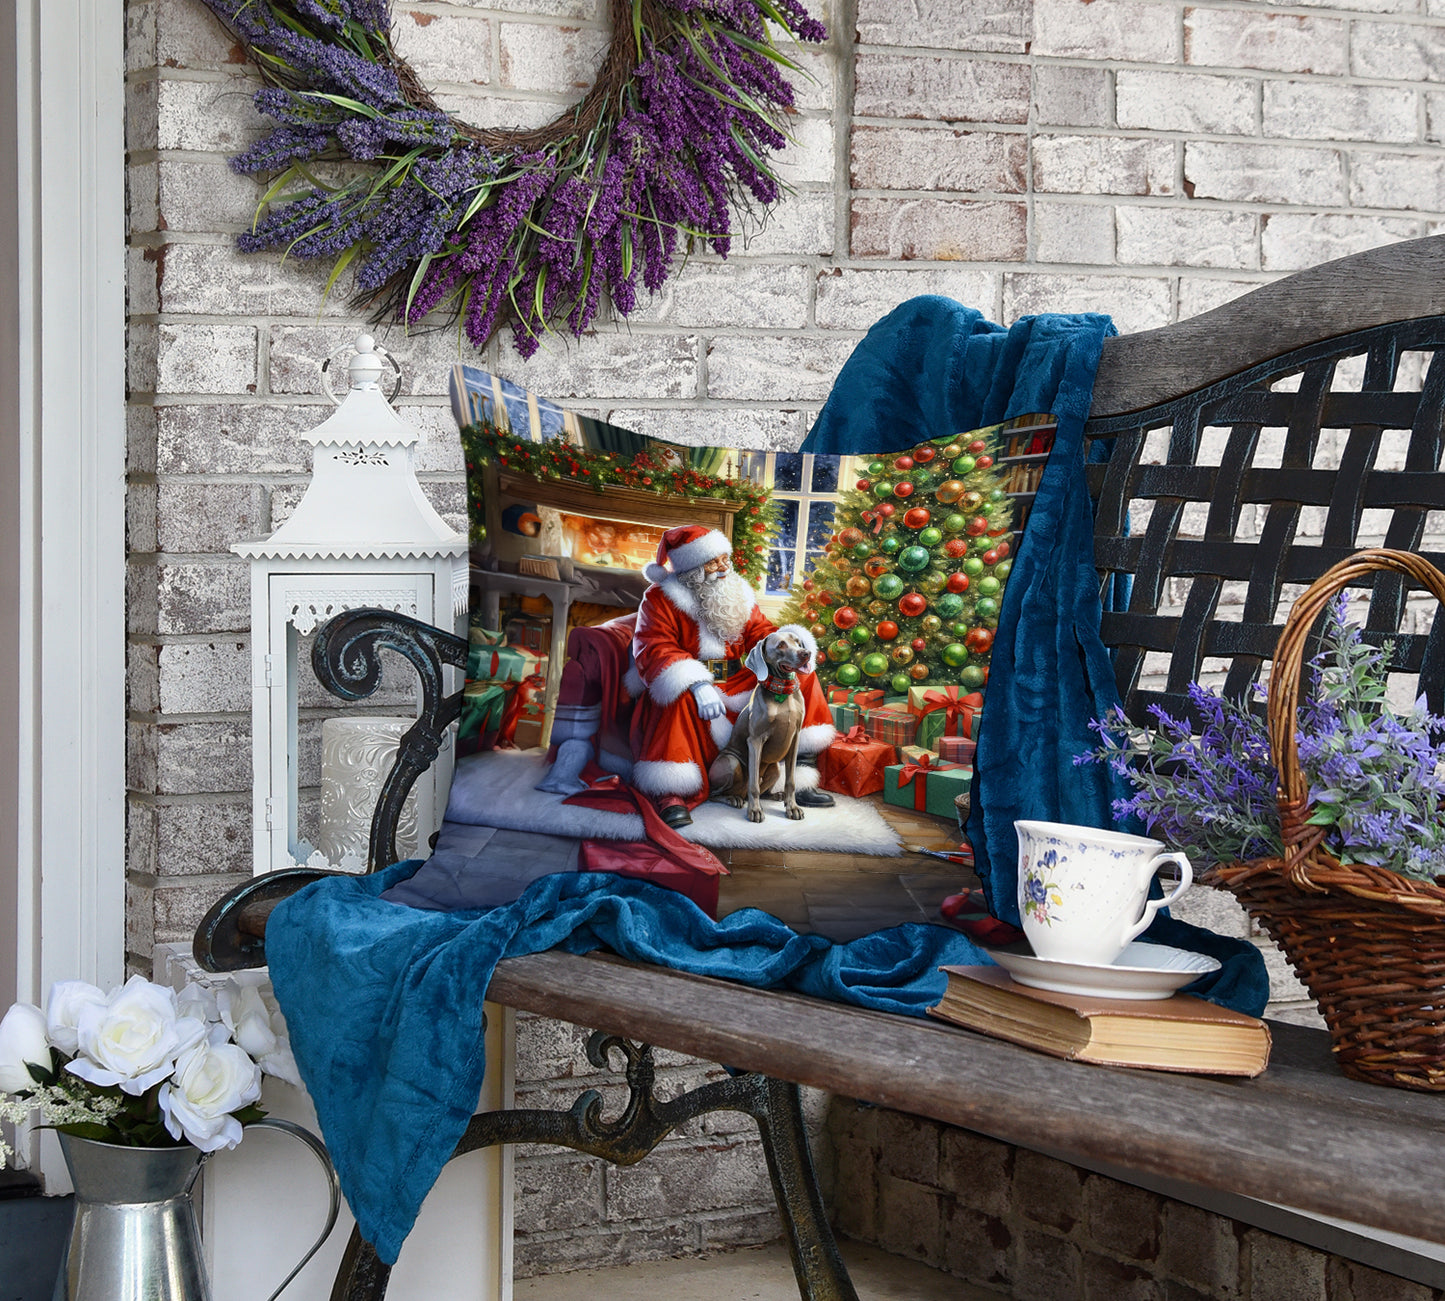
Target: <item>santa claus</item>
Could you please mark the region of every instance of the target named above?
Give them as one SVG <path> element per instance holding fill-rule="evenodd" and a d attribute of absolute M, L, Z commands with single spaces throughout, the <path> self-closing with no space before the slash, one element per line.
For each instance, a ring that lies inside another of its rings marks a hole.
<path fill-rule="evenodd" d="M 574 630 L 553 729 L 555 767 L 539 788 L 566 794 L 583 788 L 578 774 L 585 761 L 625 774 L 633 786 L 654 799 L 665 821 L 676 828 L 691 822 L 690 810 L 708 797 L 707 773 L 758 680 L 745 666 L 720 683 L 706 661 L 743 663 L 749 651 L 777 628 L 759 609 L 753 588 L 731 567 L 732 545 L 722 533 L 694 525 L 668 529 L 659 542 L 656 560 L 642 571 L 650 583 L 636 613 L 596 628 Z M 798 677 L 806 712 L 797 752 L 805 756 L 824 749 L 837 736 L 825 698 L 812 672 Z M 819 790 L 798 791 L 797 804 L 807 807 L 831 807 L 832 797 Z M 620 723 L 626 727 L 630 763 L 620 759 Z M 789 626 L 816 655 L 816 642 L 807 630 Z M 619 684 L 615 679 L 625 654 L 632 660 Z"/>

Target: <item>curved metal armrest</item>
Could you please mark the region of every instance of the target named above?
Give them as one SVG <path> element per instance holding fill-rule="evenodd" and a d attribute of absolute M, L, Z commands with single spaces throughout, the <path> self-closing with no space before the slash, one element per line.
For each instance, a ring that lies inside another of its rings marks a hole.
<path fill-rule="evenodd" d="M 319 681 L 335 696 L 356 702 L 372 695 L 381 682 L 381 650 L 386 649 L 406 657 L 417 671 L 422 693 L 422 707 L 416 724 L 402 736 L 395 762 L 380 791 L 371 826 L 367 867 L 368 873 L 398 861 L 396 832 L 405 800 L 419 776 L 436 760 L 448 727 L 459 716 L 462 692 L 444 696 L 444 667 L 466 668 L 469 644 L 463 639 L 411 617 L 378 609 L 358 609 L 335 616 L 318 631 L 312 649 L 312 666 Z"/>

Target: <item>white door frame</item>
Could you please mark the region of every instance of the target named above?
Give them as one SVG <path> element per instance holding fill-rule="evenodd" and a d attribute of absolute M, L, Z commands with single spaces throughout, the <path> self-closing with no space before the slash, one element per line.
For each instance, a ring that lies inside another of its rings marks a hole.
<path fill-rule="evenodd" d="M 52 980 L 81 977 L 106 986 L 123 978 L 125 957 L 125 267 L 124 10 L 116 0 L 14 0 L 0 19 L 0 428 L 0 815 L 0 1000 L 40 1001 Z"/>

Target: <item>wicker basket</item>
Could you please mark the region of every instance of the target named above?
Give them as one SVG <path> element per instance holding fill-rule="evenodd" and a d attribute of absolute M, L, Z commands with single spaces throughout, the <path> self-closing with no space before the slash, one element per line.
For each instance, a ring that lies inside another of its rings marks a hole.
<path fill-rule="evenodd" d="M 1279 802 L 1286 855 L 1212 867 L 1201 880 L 1230 890 L 1280 946 L 1321 1009 L 1331 1033 L 1333 1050 L 1345 1074 L 1364 1081 L 1424 1091 L 1445 1091 L 1445 900 L 1445 889 L 1382 869 L 1359 865 L 1343 866 L 1322 847 L 1325 828 L 1306 824 L 1311 812 L 1296 745 L 1296 717 L 1305 641 L 1318 616 L 1339 591 L 1378 570 L 1394 571 L 1415 580 L 1445 603 L 1445 575 L 1420 557 L 1400 551 L 1366 550 L 1330 569 L 1295 602 L 1280 639 L 1269 683 L 1268 719 L 1271 748 L 1280 776 Z"/>

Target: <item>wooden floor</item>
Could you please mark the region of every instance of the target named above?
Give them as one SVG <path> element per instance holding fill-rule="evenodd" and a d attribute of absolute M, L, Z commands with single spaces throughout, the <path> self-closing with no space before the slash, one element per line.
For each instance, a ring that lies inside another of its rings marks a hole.
<path fill-rule="evenodd" d="M 720 881 L 719 917 L 748 906 L 765 910 L 799 932 L 821 934 L 836 941 L 847 941 L 879 929 L 908 922 L 938 922 L 938 907 L 945 898 L 977 883 L 971 871 L 945 861 L 915 853 L 892 857 L 814 851 L 718 850 L 731 873 Z M 879 796 L 869 797 L 885 820 L 897 830 L 905 845 L 935 850 L 953 850 L 961 843 L 957 823 L 889 805 Z"/>

